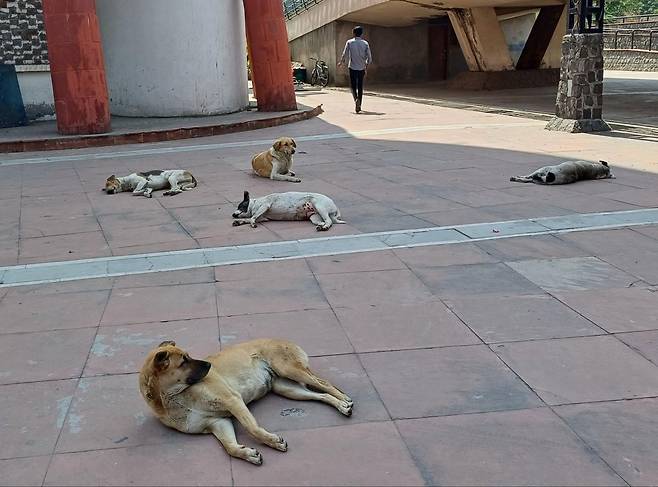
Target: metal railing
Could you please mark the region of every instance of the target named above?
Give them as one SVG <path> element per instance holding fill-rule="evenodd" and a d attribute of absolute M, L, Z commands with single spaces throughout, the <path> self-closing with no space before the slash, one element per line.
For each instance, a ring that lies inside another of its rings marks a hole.
<path fill-rule="evenodd" d="M 658 14 L 649 14 L 645 15 L 635 15 L 619 17 L 613 17 L 605 20 L 605 24 L 619 24 L 634 23 L 647 22 L 658 21 Z"/>
<path fill-rule="evenodd" d="M 658 30 L 640 29 L 616 29 L 618 30 L 604 32 L 604 47 L 610 49 L 632 49 L 639 50 L 658 51 Z"/>
<path fill-rule="evenodd" d="M 284 16 L 289 20 L 295 16 L 298 15 L 314 6 L 323 1 L 324 0 L 282 0 L 283 2 Z"/>

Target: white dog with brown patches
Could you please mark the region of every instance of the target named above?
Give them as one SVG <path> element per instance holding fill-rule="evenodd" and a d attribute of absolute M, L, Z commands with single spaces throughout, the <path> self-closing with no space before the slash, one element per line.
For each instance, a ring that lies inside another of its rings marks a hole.
<path fill-rule="evenodd" d="M 108 194 L 131 191 L 133 195 L 138 195 L 152 198 L 152 191 L 156 190 L 169 189 L 163 194 L 167 196 L 172 196 L 196 187 L 197 182 L 193 175 L 188 171 L 184 170 L 154 170 L 150 171 L 134 173 L 124 177 L 117 177 L 113 174 L 107 179 L 103 190 Z"/>
<path fill-rule="evenodd" d="M 334 223 L 341 224 L 346 223 L 341 218 L 340 212 L 333 200 L 323 194 L 296 192 L 275 193 L 259 198 L 250 199 L 249 193 L 245 190 L 243 201 L 239 204 L 237 210 L 231 215 L 237 220 L 233 220 L 233 226 L 248 224 L 253 228 L 257 228 L 257 222 L 271 220 L 282 220 L 287 221 L 310 220 L 316 227 L 317 231 L 327 231 Z"/>
<path fill-rule="evenodd" d="M 296 144 L 295 140 L 289 137 L 281 137 L 274 142 L 272 147 L 268 150 L 258 154 L 252 158 L 252 168 L 257 175 L 274 180 L 294 182 L 298 183 L 302 180 L 296 176 L 292 171 L 293 161 L 293 155 L 296 151 Z"/>

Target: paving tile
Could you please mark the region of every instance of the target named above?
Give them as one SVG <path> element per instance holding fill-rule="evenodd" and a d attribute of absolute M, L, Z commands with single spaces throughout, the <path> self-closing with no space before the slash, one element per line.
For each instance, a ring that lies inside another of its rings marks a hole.
<path fill-rule="evenodd" d="M 616 229 L 610 230 L 575 232 L 561 235 L 560 239 L 573 243 L 590 252 L 590 255 L 602 256 L 618 254 L 619 253 L 627 254 L 629 249 L 633 249 L 633 253 L 641 251 L 656 251 L 658 246 L 655 240 L 640 234 L 630 229 Z"/>
<path fill-rule="evenodd" d="M 570 338 L 530 342 L 520 342 L 495 345 L 492 348 L 543 400 L 552 405 L 568 403 L 625 399 L 658 395 L 658 367 L 647 360 L 613 337 L 607 336 Z"/>
<path fill-rule="evenodd" d="M 543 217 L 558 216 L 568 214 L 569 210 L 550 205 L 543 201 L 529 200 L 522 203 L 523 204 L 516 203 L 491 206 L 486 208 L 487 213 L 495 216 L 495 220 L 508 220 Z M 489 219 L 494 221 L 494 218 Z"/>
<path fill-rule="evenodd" d="M 52 486 L 105 485 L 112 486 L 139 485 L 144 486 L 205 486 L 231 486 L 230 460 L 218 441 L 211 435 L 189 435 L 177 434 L 169 443 L 74 453 L 55 454 L 43 485 Z"/>
<path fill-rule="evenodd" d="M 164 225 L 174 222 L 174 219 L 168 211 L 162 208 L 158 208 L 153 210 L 141 211 L 127 211 L 125 212 L 99 216 L 98 220 L 103 230 L 110 233 L 133 233 L 138 230 L 129 230 L 136 229 L 146 226 Z"/>
<path fill-rule="evenodd" d="M 59 379 L 65 379 L 79 377 L 88 355 L 93 338 L 96 332 L 96 328 L 80 329 L 33 333 L 10 334 L 2 336 L 2 352 L 0 356 L 0 384 Z"/>
<path fill-rule="evenodd" d="M 426 228 L 433 225 L 431 223 L 415 216 L 407 215 L 383 217 L 350 217 L 349 224 L 362 232 L 370 232 L 389 231 Z"/>
<path fill-rule="evenodd" d="M 510 261 L 534 259 L 546 256 L 552 258 L 564 258 L 588 256 L 592 254 L 578 247 L 572 243 L 566 242 L 555 236 L 551 235 L 535 235 L 537 236 L 520 237 L 483 241 L 477 243 L 477 246 L 481 248 L 492 256 L 500 260 Z"/>
<path fill-rule="evenodd" d="M 257 243 L 272 242 L 282 240 L 279 236 L 270 230 L 265 225 L 260 225 L 255 229 L 248 226 L 233 227 L 230 220 L 226 220 L 221 231 L 211 236 L 205 237 L 200 237 L 196 235 L 194 228 L 190 227 L 188 229 L 195 237 L 202 248 L 209 248 Z"/>
<path fill-rule="evenodd" d="M 599 486 L 624 485 L 623 481 L 599 458 L 557 417 L 547 408 L 515 411 L 396 421 L 399 430 L 428 485 L 482 486 L 522 486 L 526 485 L 547 486 Z"/>
<path fill-rule="evenodd" d="M 69 409 L 56 449 L 59 453 L 133 446 L 175 442 L 180 433 L 165 426 L 157 420 L 141 396 L 139 389 L 138 374 L 125 374 L 100 377 L 81 378 Z"/>
<path fill-rule="evenodd" d="M 333 274 L 338 273 L 404 269 L 406 265 L 396 256 L 394 251 L 377 251 L 375 252 L 367 252 L 308 258 L 307 261 L 309 266 L 315 274 Z"/>
<path fill-rule="evenodd" d="M 311 277 L 311 271 L 304 259 L 291 259 L 280 261 L 247 263 L 218 266 L 214 268 L 215 281 L 220 282 L 262 279 L 266 280 L 271 279 L 306 277 Z"/>
<path fill-rule="evenodd" d="M 145 225 L 136 229 L 129 230 L 105 231 L 105 235 L 109 244 L 113 248 L 127 247 L 134 246 L 141 246 L 159 243 L 164 243 L 176 241 L 188 241 L 192 244 L 193 240 L 178 223 L 168 223 L 168 224 L 149 226 Z"/>
<path fill-rule="evenodd" d="M 68 235 L 51 236 L 36 238 L 28 238 L 20 240 L 20 248 L 19 261 L 22 263 L 29 263 L 40 262 L 46 260 L 68 260 L 98 257 L 111 256 L 109 247 L 101 231 Z"/>
<path fill-rule="evenodd" d="M 290 449 L 284 454 L 265 448 L 260 449 L 264 456 L 264 468 L 255 468 L 241 461 L 232 461 L 233 474 L 235 485 L 327 485 L 364 485 L 391 486 L 424 485 L 423 480 L 393 424 L 389 422 L 385 422 L 306 430 L 287 433 L 286 438 Z"/>
<path fill-rule="evenodd" d="M 132 373 L 139 371 L 147 354 L 161 342 L 167 340 L 173 340 L 181 347 L 189 351 L 192 356 L 202 358 L 218 352 L 220 347 L 219 338 L 218 322 L 217 318 L 199 318 L 194 319 L 163 323 L 150 323 L 127 326 L 103 326 L 98 328 L 98 333 L 94 340 L 84 372 L 84 376 Z"/>
<path fill-rule="evenodd" d="M 490 295 L 473 297 L 465 296 L 455 296 L 447 300 L 448 305 L 485 343 L 593 335 L 604 334 L 602 330 L 549 295 L 508 296 Z"/>
<path fill-rule="evenodd" d="M 0 386 L 0 436 L 2 440 L 0 444 L 0 458 L 4 459 L 18 457 L 49 455 L 52 451 L 61 428 L 76 385 L 76 380 L 65 380 L 34 383 L 15 384 Z"/>
<path fill-rule="evenodd" d="M 194 284 L 123 289 L 113 289 L 101 325 L 114 325 L 164 321 L 174 321 L 184 319 L 212 317 L 217 314 L 214 285 L 210 284 Z"/>
<path fill-rule="evenodd" d="M 97 220 L 94 216 L 88 216 L 72 215 L 65 218 L 37 218 L 29 219 L 25 218 L 21 220 L 20 233 L 21 238 L 30 238 L 81 233 L 90 232 L 95 232 L 100 230 Z"/>
<path fill-rule="evenodd" d="M 363 307 L 387 304 L 397 304 L 397 305 L 426 303 L 434 300 L 432 295 L 419 279 L 407 270 L 391 270 L 389 271 L 381 271 L 324 275 L 318 276 L 318 280 L 328 300 L 334 308 L 345 307 Z"/>
<path fill-rule="evenodd" d="M 460 226 L 458 231 L 472 238 L 485 238 L 526 233 L 532 233 L 545 232 L 546 228 L 540 224 L 527 220 L 520 221 L 501 222 L 491 223 L 481 223 L 470 225 Z"/>
<path fill-rule="evenodd" d="M 456 265 L 478 264 L 483 263 L 496 263 L 497 259 L 488 254 L 476 245 L 471 243 L 461 243 L 463 244 L 428 246 L 402 249 L 396 249 L 393 251 L 398 258 L 411 267 L 438 267 Z"/>
<path fill-rule="evenodd" d="M 535 407 L 541 404 L 536 395 L 503 364 L 486 346 L 473 346 L 363 354 L 360 359 L 393 418 L 406 418 L 528 408 Z"/>
<path fill-rule="evenodd" d="M 638 279 L 626 273 L 595 257 L 575 257 L 574 258 L 531 260 L 512 262 L 506 262 L 510 267 L 537 285 L 550 292 L 558 292 L 562 290 L 579 291 L 593 289 L 625 288 Z"/>
<path fill-rule="evenodd" d="M 309 356 L 320 355 L 350 353 L 354 351 L 332 310 L 322 309 L 276 313 L 254 314 L 229 317 L 222 317 L 219 323 L 222 345 L 229 345 L 257 338 L 270 337 L 287 339 L 300 345 Z"/>
<path fill-rule="evenodd" d="M 658 293 L 653 290 L 637 286 L 625 289 L 581 291 L 569 291 L 559 292 L 556 296 L 570 307 L 610 333 L 632 331 L 637 331 L 658 329 L 658 316 L 655 311 L 658 307 Z"/>
<path fill-rule="evenodd" d="M 495 293 L 514 294 L 539 294 L 543 291 L 530 281 L 504 264 L 484 264 L 460 265 L 432 268 L 415 268 L 416 272 L 422 281 L 436 294 L 440 296 L 447 296 Z"/>
<path fill-rule="evenodd" d="M 146 245 L 140 245 L 121 247 L 115 247 L 111 249 L 114 256 L 135 255 L 140 254 L 186 250 L 199 248 L 199 245 L 193 239 L 187 239 L 162 243 L 158 243 Z"/>
<path fill-rule="evenodd" d="M 14 487 L 25 486 L 25 487 L 32 486 L 41 485 L 46 473 L 50 460 L 50 455 L 46 456 L 0 460 L 0 486 Z"/>
<path fill-rule="evenodd" d="M 658 285 L 658 251 L 652 252 L 639 250 L 640 251 L 618 253 L 605 256 L 603 260 L 653 285 Z"/>
<path fill-rule="evenodd" d="M 257 279 L 216 283 L 216 290 L 218 298 L 220 316 L 227 316 L 258 313 L 272 313 L 288 311 L 311 309 L 324 309 L 330 307 L 314 277 L 298 277 L 297 278 Z"/>
<path fill-rule="evenodd" d="M 119 289 L 139 287 L 160 286 L 203 283 L 210 283 L 215 281 L 214 270 L 209 267 L 204 268 L 197 268 L 163 272 L 129 275 L 114 278 L 115 280 L 114 288 Z"/>
<path fill-rule="evenodd" d="M 658 481 L 658 464 L 656 460 L 656 451 L 658 447 L 658 424 L 655 420 L 658 410 L 658 399 L 639 399 L 638 400 L 564 406 L 558 407 L 555 410 L 581 438 L 629 484 L 635 486 L 657 485 Z"/>
<path fill-rule="evenodd" d="M 99 325 L 109 294 L 107 290 L 96 291 L 54 294 L 45 294 L 37 293 L 25 294 L 9 292 L 0 303 L 0 308 L 3 318 L 0 327 L 0 333 L 9 333 L 91 327 Z"/>
<path fill-rule="evenodd" d="M 481 210 L 483 209 L 466 208 L 464 209 L 459 209 L 424 213 L 418 214 L 422 219 L 439 226 L 458 225 L 463 224 L 489 222 L 496 219 L 488 212 Z"/>
<path fill-rule="evenodd" d="M 383 351 L 457 345 L 464 345 L 480 343 L 476 336 L 440 302 L 429 302 L 413 305 L 383 305 L 368 307 L 346 308 L 336 308 L 336 313 L 344 329 L 357 352 Z"/>
<path fill-rule="evenodd" d="M 658 331 L 645 331 L 641 332 L 624 333 L 616 335 L 618 339 L 619 339 L 635 350 L 643 356 L 658 366 Z"/>
<path fill-rule="evenodd" d="M 319 376 L 327 380 L 350 396 L 354 400 L 353 414 L 349 419 L 329 405 L 315 401 L 295 401 L 270 393 L 265 397 L 249 405 L 249 408 L 262 426 L 271 431 L 287 431 L 330 426 L 349 425 L 366 422 L 388 420 L 389 416 L 366 372 L 355 355 L 338 355 L 323 357 L 310 357 L 310 368 Z M 237 430 L 243 429 L 236 425 Z"/>

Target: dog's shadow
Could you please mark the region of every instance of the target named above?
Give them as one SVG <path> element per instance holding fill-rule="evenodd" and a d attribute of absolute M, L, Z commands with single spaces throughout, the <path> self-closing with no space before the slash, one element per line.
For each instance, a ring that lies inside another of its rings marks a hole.
<path fill-rule="evenodd" d="M 386 113 L 384 112 L 379 112 L 365 111 L 361 111 L 357 114 L 360 115 L 386 115 Z"/>

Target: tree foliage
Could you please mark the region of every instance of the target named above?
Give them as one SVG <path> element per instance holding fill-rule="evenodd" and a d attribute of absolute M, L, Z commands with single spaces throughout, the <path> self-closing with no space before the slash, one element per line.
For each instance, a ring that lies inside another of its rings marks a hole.
<path fill-rule="evenodd" d="M 649 14 L 658 14 L 658 0 L 607 0 L 605 3 L 605 15 L 606 19 L 623 16 Z"/>

